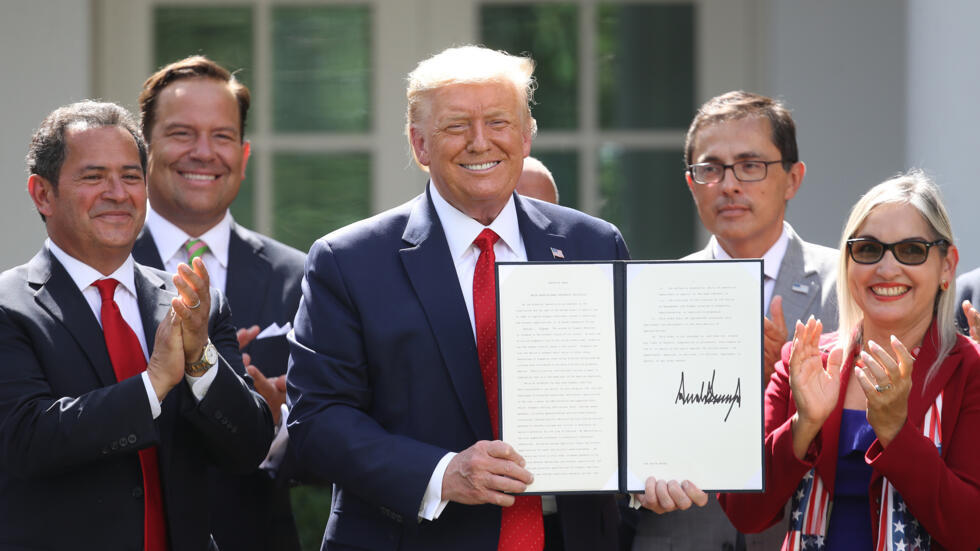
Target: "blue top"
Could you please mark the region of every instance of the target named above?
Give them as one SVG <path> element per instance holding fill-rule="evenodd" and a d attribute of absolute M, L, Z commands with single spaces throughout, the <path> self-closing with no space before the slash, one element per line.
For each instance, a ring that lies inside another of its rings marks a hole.
<path fill-rule="evenodd" d="M 872 528 L 868 490 L 872 473 L 871 467 L 865 462 L 864 455 L 876 437 L 874 432 L 867 420 L 865 410 L 844 409 L 839 436 L 837 470 L 826 542 L 826 551 L 864 551 L 873 549 Z"/>

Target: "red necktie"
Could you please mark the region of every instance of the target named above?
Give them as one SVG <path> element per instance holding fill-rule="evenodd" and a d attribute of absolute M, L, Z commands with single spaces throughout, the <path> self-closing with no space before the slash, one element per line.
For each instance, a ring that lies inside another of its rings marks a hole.
<path fill-rule="evenodd" d="M 487 227 L 473 242 L 481 251 L 476 264 L 473 280 L 473 303 L 478 355 L 494 438 L 499 438 L 499 411 L 497 353 L 497 329 L 494 267 L 495 257 L 493 245 L 500 237 Z M 498 547 L 498 551 L 538 551 L 544 548 L 544 534 L 541 501 L 540 496 L 516 496 L 515 504 L 502 509 L 501 527 Z"/>
<path fill-rule="evenodd" d="M 106 344 L 117 381 L 122 381 L 130 377 L 138 375 L 146 369 L 146 362 L 141 345 L 136 334 L 123 318 L 117 304 L 114 300 L 114 292 L 119 282 L 110 278 L 96 281 L 93 285 L 99 290 L 102 299 L 101 316 L 103 330 Z M 157 446 L 138 451 L 143 478 L 144 496 L 144 551 L 166 551 L 168 546 L 159 475 Z"/>

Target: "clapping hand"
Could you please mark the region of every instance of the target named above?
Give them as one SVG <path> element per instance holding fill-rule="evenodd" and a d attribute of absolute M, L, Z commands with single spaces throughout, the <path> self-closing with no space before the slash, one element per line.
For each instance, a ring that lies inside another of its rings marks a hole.
<path fill-rule="evenodd" d="M 771 318 L 764 318 L 764 369 L 763 388 L 767 385 L 775 369 L 775 365 L 780 359 L 781 349 L 789 337 L 785 325 L 785 321 L 781 305 L 782 299 L 779 295 L 775 295 L 770 304 L 770 312 Z"/>
<path fill-rule="evenodd" d="M 914 361 L 908 350 L 895 336 L 891 336 L 891 346 L 897 358 L 892 357 L 885 349 L 873 341 L 867 342 L 871 353 L 862 351 L 861 355 L 864 367 L 855 369 L 855 373 L 867 399 L 867 418 L 880 443 L 885 447 L 892 441 L 906 421 L 908 410 L 908 399 L 912 385 L 911 377 Z M 971 334 L 974 329 L 971 322 Z"/>
<path fill-rule="evenodd" d="M 962 304 L 962 309 L 968 323 L 969 335 L 974 341 L 980 343 L 980 312 L 973 306 L 969 300 L 964 300 Z"/>
<path fill-rule="evenodd" d="M 180 264 L 176 273 L 173 277 L 173 281 L 178 291 L 178 299 L 172 302 L 172 307 L 181 320 L 180 324 L 185 356 L 185 363 L 190 364 L 200 359 L 208 339 L 208 324 L 210 313 L 210 290 L 209 277 L 202 259 L 196 258 L 191 266 Z"/>
<path fill-rule="evenodd" d="M 819 344 L 819 340 L 822 330 L 822 323 L 811 316 L 805 326 L 801 321 L 797 321 L 789 362 L 789 382 L 797 410 L 793 422 L 793 436 L 794 452 L 798 458 L 802 460 L 810 444 L 837 404 L 840 390 L 840 373 L 844 351 L 836 347 L 830 354 L 827 369 L 824 369 Z"/>
<path fill-rule="evenodd" d="M 252 377 L 255 389 L 266 401 L 273 416 L 274 424 L 279 425 L 281 414 L 281 407 L 286 401 L 286 379 L 285 375 L 274 377 L 266 377 L 259 368 L 252 364 L 250 355 L 244 352 L 245 348 L 255 339 L 260 332 L 260 328 L 257 324 L 250 327 L 238 329 L 236 334 L 246 371 Z"/>

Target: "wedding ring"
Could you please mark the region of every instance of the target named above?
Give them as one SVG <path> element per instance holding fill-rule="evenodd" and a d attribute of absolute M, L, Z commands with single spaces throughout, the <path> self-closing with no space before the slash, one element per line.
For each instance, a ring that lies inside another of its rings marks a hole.
<path fill-rule="evenodd" d="M 880 393 L 885 390 L 888 390 L 892 388 L 892 383 L 888 383 L 884 385 L 880 385 L 876 384 L 874 387 L 876 391 Z"/>
<path fill-rule="evenodd" d="M 190 309 L 198 309 L 201 305 L 201 301 L 199 297 L 197 301 L 194 305 L 186 306 Z"/>

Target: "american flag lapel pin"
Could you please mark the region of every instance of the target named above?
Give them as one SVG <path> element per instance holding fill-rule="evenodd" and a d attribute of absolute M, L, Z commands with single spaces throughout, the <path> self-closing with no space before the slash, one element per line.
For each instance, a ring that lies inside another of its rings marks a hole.
<path fill-rule="evenodd" d="M 809 285 L 802 283 L 794 283 L 792 286 L 792 291 L 803 294 L 808 294 L 809 290 Z"/>
<path fill-rule="evenodd" d="M 553 259 L 561 259 L 563 260 L 565 258 L 562 250 L 557 248 L 551 247 L 550 249 L 553 256 Z"/>

